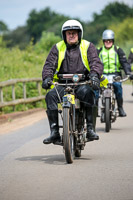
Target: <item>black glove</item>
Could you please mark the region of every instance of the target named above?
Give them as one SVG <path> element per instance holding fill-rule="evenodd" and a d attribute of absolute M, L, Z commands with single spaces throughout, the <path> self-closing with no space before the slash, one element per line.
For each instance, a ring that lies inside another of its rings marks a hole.
<path fill-rule="evenodd" d="M 131 72 L 127 72 L 126 75 L 129 75 L 129 79 L 132 80 L 133 80 L 133 73 Z"/>
<path fill-rule="evenodd" d="M 92 89 L 97 90 L 99 90 L 100 86 L 100 81 L 97 74 L 90 74 L 90 78 L 92 86 Z"/>
<path fill-rule="evenodd" d="M 43 80 L 42 84 L 42 88 L 45 89 L 50 89 L 51 83 L 49 83 L 53 80 L 49 77 L 47 78 L 44 80 Z"/>
<path fill-rule="evenodd" d="M 131 74 L 129 78 L 131 79 L 129 80 L 133 80 L 133 74 Z"/>

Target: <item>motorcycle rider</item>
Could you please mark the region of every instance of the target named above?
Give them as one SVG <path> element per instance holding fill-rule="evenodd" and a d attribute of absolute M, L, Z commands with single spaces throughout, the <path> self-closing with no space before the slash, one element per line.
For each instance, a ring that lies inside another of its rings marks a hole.
<path fill-rule="evenodd" d="M 129 56 L 128 56 L 128 62 L 131 65 L 131 71 L 133 71 L 133 48 L 131 48 Z M 133 80 L 133 74 L 130 76 L 130 80 Z M 131 65 L 132 64 L 132 65 Z"/>
<path fill-rule="evenodd" d="M 129 65 L 130 64 L 132 64 L 133 62 L 133 48 L 131 48 L 128 58 Z"/>
<path fill-rule="evenodd" d="M 99 89 L 100 82 L 100 78 L 103 72 L 103 66 L 97 54 L 97 51 L 95 47 L 92 43 L 82 39 L 83 37 L 83 28 L 80 22 L 76 20 L 67 20 L 63 25 L 61 31 L 63 40 L 53 46 L 47 58 L 42 71 L 42 87 L 45 89 L 49 89 L 50 87 L 49 81 L 54 80 L 60 82 L 62 81 L 58 79 L 58 74 L 85 74 L 87 79 L 89 73 L 92 84 L 92 89 L 87 85 L 78 86 L 76 90 L 76 94 L 79 99 L 84 102 L 86 107 L 87 113 L 86 117 L 87 125 L 87 138 L 91 141 L 100 139 L 96 133 L 93 125 L 96 119 L 96 115 L 93 110 L 94 100 L 95 97 L 93 89 Z M 43 141 L 44 144 L 49 144 L 60 140 L 59 128 L 58 121 L 58 108 L 57 104 L 59 100 L 56 92 L 54 87 L 53 89 L 49 90 L 46 96 L 47 113 L 48 121 L 49 119 L 50 131 L 51 131 L 50 136 Z M 56 86 L 61 99 L 64 94 L 64 86 Z"/>
<path fill-rule="evenodd" d="M 130 75 L 131 71 L 131 69 L 130 65 L 127 61 L 126 56 L 122 49 L 115 45 L 114 44 L 114 32 L 111 30 L 105 30 L 102 35 L 103 45 L 102 47 L 97 50 L 99 57 L 103 64 L 104 65 L 104 69 L 103 74 L 108 74 L 108 75 L 112 74 L 117 75 L 121 75 L 120 67 L 122 67 L 126 75 Z M 117 102 L 119 114 L 120 117 L 125 117 L 126 115 L 126 114 L 123 108 L 123 95 L 122 84 L 119 82 L 114 82 L 113 84 Z"/>

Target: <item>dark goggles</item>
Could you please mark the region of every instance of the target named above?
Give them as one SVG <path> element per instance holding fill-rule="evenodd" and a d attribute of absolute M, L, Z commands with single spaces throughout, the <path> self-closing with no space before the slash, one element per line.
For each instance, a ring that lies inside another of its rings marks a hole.
<path fill-rule="evenodd" d="M 103 40 L 103 42 L 113 42 L 115 40 L 111 39 L 105 39 L 107 40 Z"/>

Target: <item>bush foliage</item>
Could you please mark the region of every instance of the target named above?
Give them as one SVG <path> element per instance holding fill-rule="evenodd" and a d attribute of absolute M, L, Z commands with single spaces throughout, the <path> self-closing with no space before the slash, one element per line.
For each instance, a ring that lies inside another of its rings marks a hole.
<path fill-rule="evenodd" d="M 41 77 L 42 71 L 43 66 L 47 56 L 52 46 L 56 43 L 61 40 L 61 26 L 67 19 L 71 19 L 67 16 L 64 16 L 51 11 L 48 7 L 46 9 L 39 12 L 32 10 L 27 21 L 27 25 L 23 27 L 19 27 L 15 30 L 11 32 L 8 32 L 8 28 L 1 20 L 0 23 L 0 81 L 5 81 L 11 79 L 20 78 L 24 78 Z M 82 23 L 84 31 L 84 38 L 92 42 L 97 46 L 102 46 L 102 32 L 106 29 L 112 29 L 115 34 L 115 44 L 121 47 L 125 52 L 128 58 L 131 47 L 133 47 L 133 9 L 126 4 L 117 2 L 113 2 L 108 4 L 102 11 L 100 14 L 94 13 L 92 22 L 82 22 L 79 18 L 78 20 Z M 38 107 L 42 106 L 42 104 L 38 102 L 33 104 L 21 105 L 16 106 L 16 110 L 23 110 L 28 109 L 32 107 Z M 35 86 L 31 82 L 27 87 L 28 96 L 35 96 L 37 93 L 31 89 Z M 10 100 L 11 96 L 10 87 L 5 89 L 4 94 L 4 100 Z M 16 98 L 22 97 L 22 84 L 17 85 L 17 91 Z M 2 112 L 10 112 L 14 109 L 10 108 L 4 108 Z M 45 103 L 43 100 L 43 102 L 43 107 Z"/>

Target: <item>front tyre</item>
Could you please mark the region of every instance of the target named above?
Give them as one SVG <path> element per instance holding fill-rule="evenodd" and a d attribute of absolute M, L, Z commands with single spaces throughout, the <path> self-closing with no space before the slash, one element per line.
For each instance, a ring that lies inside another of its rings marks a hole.
<path fill-rule="evenodd" d="M 66 162 L 69 163 L 73 163 L 74 155 L 74 136 L 72 130 L 72 119 L 70 115 L 70 108 L 63 108 L 63 145 L 65 153 Z"/>
<path fill-rule="evenodd" d="M 105 98 L 105 131 L 108 132 L 110 131 L 111 127 L 111 119 L 110 106 L 110 99 L 109 98 Z"/>
<path fill-rule="evenodd" d="M 76 149 L 75 152 L 75 157 L 81 157 L 81 150 L 80 149 Z"/>

